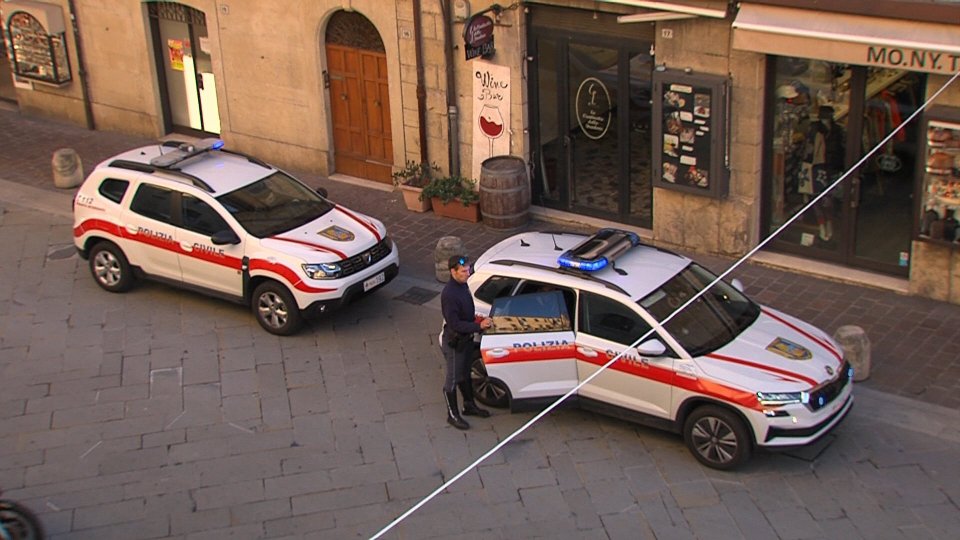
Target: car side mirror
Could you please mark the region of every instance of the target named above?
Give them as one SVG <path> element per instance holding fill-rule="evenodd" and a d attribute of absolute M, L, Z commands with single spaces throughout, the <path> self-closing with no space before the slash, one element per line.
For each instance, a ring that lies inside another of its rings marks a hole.
<path fill-rule="evenodd" d="M 731 281 L 731 285 L 738 291 L 742 293 L 744 292 L 744 288 L 743 284 L 739 279 L 735 278 Z"/>
<path fill-rule="evenodd" d="M 317 189 L 316 187 L 316 191 L 321 197 L 325 198 L 328 198 L 328 192 L 326 188 L 322 187 L 318 187 Z"/>
<path fill-rule="evenodd" d="M 211 240 L 214 245 L 234 245 L 239 244 L 241 240 L 235 232 L 230 229 L 219 231 L 211 236 Z"/>
<path fill-rule="evenodd" d="M 664 343 L 658 339 L 650 339 L 638 345 L 637 350 L 640 356 L 653 357 L 663 356 L 666 351 L 666 347 Z"/>

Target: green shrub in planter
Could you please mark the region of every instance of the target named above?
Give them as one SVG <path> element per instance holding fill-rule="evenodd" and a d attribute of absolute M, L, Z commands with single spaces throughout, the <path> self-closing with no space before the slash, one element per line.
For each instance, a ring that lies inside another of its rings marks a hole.
<path fill-rule="evenodd" d="M 473 188 L 475 182 L 471 180 L 458 175 L 452 175 L 438 178 L 433 178 L 423 189 L 422 197 L 427 198 L 431 198 L 436 197 L 446 204 L 454 200 L 458 200 L 465 206 L 479 202 L 479 195 Z"/>

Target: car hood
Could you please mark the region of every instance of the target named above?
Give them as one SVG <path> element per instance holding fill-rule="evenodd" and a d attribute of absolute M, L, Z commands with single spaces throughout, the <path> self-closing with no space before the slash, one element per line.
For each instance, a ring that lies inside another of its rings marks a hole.
<path fill-rule="evenodd" d="M 807 390 L 838 377 L 843 363 L 843 352 L 839 345 L 823 331 L 798 319 L 764 306 L 757 320 L 734 340 L 718 350 L 697 358 L 698 364 L 708 376 L 754 390 L 769 391 L 796 391 Z"/>
<path fill-rule="evenodd" d="M 365 215 L 338 206 L 322 216 L 300 227 L 261 240 L 261 245 L 266 248 L 298 257 L 307 262 L 335 262 L 348 258 L 371 248 L 386 237 L 386 229 L 380 221 Z"/>

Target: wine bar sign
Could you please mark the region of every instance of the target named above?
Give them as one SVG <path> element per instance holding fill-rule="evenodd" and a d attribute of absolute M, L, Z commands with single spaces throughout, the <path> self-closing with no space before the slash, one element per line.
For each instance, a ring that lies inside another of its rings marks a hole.
<path fill-rule="evenodd" d="M 489 16 L 478 14 L 471 17 L 466 23 L 464 27 L 463 36 L 465 44 L 465 50 L 466 60 L 470 60 L 478 57 L 487 58 L 493 55 L 495 51 L 494 42 L 494 22 Z"/>
<path fill-rule="evenodd" d="M 482 162 L 491 157 L 510 154 L 510 134 L 511 74 L 509 66 L 502 66 L 478 59 L 473 65 L 473 156 L 471 172 L 472 178 L 479 179 Z"/>

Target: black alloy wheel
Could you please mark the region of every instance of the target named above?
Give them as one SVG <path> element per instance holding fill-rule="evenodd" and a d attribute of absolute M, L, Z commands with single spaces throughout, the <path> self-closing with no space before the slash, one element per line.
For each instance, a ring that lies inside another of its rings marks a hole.
<path fill-rule="evenodd" d="M 471 381 L 474 391 L 475 399 L 484 405 L 497 408 L 505 408 L 509 407 L 510 401 L 510 392 L 508 387 L 500 380 L 489 377 L 484 363 L 477 350 L 477 355 L 474 359 L 471 365 Z"/>
<path fill-rule="evenodd" d="M 707 405 L 695 409 L 685 421 L 683 433 L 686 444 L 696 459 L 708 467 L 721 470 L 732 470 L 749 459 L 752 448 L 752 442 L 743 421 L 736 415 L 730 411 L 717 406 Z"/>

